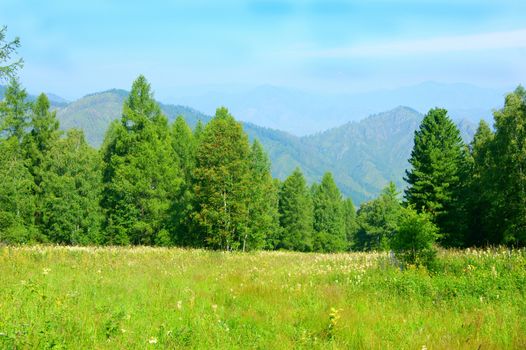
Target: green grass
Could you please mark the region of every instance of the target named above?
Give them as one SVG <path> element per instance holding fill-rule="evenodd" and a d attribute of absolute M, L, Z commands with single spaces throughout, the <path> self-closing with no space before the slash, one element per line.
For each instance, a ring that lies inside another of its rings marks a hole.
<path fill-rule="evenodd" d="M 526 347 L 526 250 L 442 251 L 439 255 L 440 262 L 435 273 L 415 268 L 402 271 L 388 263 L 388 255 L 359 253 L 330 255 L 276 252 L 264 252 L 247 254 L 175 249 L 134 248 L 2 247 L 0 251 L 0 349 L 64 348 L 71 349 L 223 348 L 228 349 L 279 349 L 302 348 L 357 349 L 361 348 L 402 349 L 493 349 Z"/>

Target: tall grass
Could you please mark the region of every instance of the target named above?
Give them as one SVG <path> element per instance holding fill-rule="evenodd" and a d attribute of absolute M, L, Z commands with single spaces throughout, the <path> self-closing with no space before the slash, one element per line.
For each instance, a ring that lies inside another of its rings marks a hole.
<path fill-rule="evenodd" d="M 415 349 L 455 349 L 526 348 L 526 250 L 487 250 L 441 251 L 436 272 L 413 268 L 402 271 L 391 263 L 386 253 L 316 254 L 277 252 L 261 252 L 248 254 L 160 248 L 89 248 L 36 246 L 38 247 L 0 247 L 0 349 L 64 348 L 73 349 L 221 348 L 228 349 L 350 348 Z"/>

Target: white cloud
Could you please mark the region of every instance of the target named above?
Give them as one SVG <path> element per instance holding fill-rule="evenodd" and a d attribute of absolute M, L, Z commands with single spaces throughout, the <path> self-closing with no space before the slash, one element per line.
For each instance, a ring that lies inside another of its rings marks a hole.
<path fill-rule="evenodd" d="M 307 56 L 325 58 L 339 58 L 364 57 L 396 55 L 407 55 L 469 51 L 522 48 L 526 48 L 526 29 L 501 32 L 494 32 L 471 35 L 437 37 L 425 39 L 388 42 L 346 47 L 306 52 Z"/>

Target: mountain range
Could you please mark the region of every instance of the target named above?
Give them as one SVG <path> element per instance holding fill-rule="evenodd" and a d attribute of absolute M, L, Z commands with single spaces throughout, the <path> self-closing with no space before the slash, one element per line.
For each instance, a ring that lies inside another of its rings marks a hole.
<path fill-rule="evenodd" d="M 297 167 L 301 168 L 309 182 L 319 181 L 325 171 L 331 171 L 344 196 L 350 196 L 357 205 L 376 196 L 389 181 L 394 181 L 400 189 L 404 187 L 403 178 L 413 144 L 413 136 L 423 117 L 421 113 L 409 107 L 399 106 L 384 112 L 375 114 L 358 121 L 352 121 L 325 131 L 306 136 L 296 136 L 286 132 L 261 126 L 248 122 L 243 122 L 243 127 L 251 140 L 259 139 L 271 158 L 273 176 L 283 180 Z M 120 117 L 124 100 L 128 94 L 126 90 L 114 89 L 87 95 L 73 102 L 68 102 L 52 94 L 50 100 L 63 129 L 76 128 L 84 130 L 88 142 L 97 148 L 101 145 L 107 128 L 111 121 Z M 194 127 L 200 119 L 204 124 L 212 118 L 208 115 L 184 105 L 172 105 L 160 103 L 161 108 L 171 122 L 179 115 L 184 116 L 190 126 Z M 466 118 L 457 122 L 465 141 L 470 142 L 477 125 Z"/>
<path fill-rule="evenodd" d="M 455 120 L 465 119 L 476 123 L 481 119 L 492 120 L 492 109 L 502 104 L 505 94 L 514 88 L 488 88 L 462 83 L 451 84 L 432 82 L 424 82 L 417 85 L 358 93 L 338 93 L 305 91 L 298 89 L 266 85 L 254 87 L 239 87 L 211 88 L 206 92 L 189 96 L 175 96 L 170 99 L 185 105 L 191 106 L 207 114 L 213 114 L 217 106 L 223 105 L 228 107 L 231 112 L 242 120 L 266 127 L 276 128 L 300 136 L 308 135 L 331 128 L 337 127 L 350 121 L 359 121 L 370 115 L 393 109 L 400 105 L 408 106 L 421 113 L 425 113 L 431 108 L 439 106 L 448 110 L 451 117 Z"/>

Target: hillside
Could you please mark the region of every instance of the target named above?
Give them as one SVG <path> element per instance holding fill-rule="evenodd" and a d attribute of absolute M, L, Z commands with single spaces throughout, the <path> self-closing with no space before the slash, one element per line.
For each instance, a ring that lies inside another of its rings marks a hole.
<path fill-rule="evenodd" d="M 88 142 L 98 148 L 102 143 L 104 138 L 104 132 L 113 120 L 120 118 L 124 100 L 129 93 L 124 90 L 113 89 L 103 92 L 90 94 L 57 110 L 57 115 L 61 123 L 61 127 L 65 129 L 74 128 L 78 128 L 84 130 Z M 174 120 L 179 115 L 183 115 L 189 124 L 194 127 L 199 119 L 206 122 L 211 118 L 203 114 L 188 107 L 176 105 L 167 105 L 161 104 L 161 108 L 170 120 Z"/>
<path fill-rule="evenodd" d="M 319 181 L 325 171 L 333 172 L 335 180 L 345 196 L 351 196 L 357 205 L 376 196 L 387 183 L 392 180 L 401 188 L 404 186 L 403 175 L 412 146 L 413 134 L 423 117 L 419 112 L 407 107 L 398 107 L 389 111 L 373 115 L 358 122 L 350 122 L 335 128 L 313 135 L 300 137 L 281 131 L 263 127 L 248 122 L 242 123 L 251 140 L 259 139 L 271 158 L 273 176 L 283 180 L 297 167 L 301 168 L 309 182 Z M 122 90 L 114 89 L 98 93 L 91 94 L 68 104 L 61 101 L 54 104 L 62 129 L 77 128 L 84 130 L 87 140 L 97 148 L 101 145 L 107 128 L 111 121 L 121 116 L 123 102 L 129 92 Z M 163 111 L 171 122 L 179 115 L 183 115 L 191 127 L 195 127 L 199 119 L 205 124 L 211 117 L 187 106 L 160 104 Z M 476 125 L 469 120 L 462 120 L 458 124 L 465 140 L 469 141 L 474 133 Z M 238 118 L 243 116 L 233 115 Z"/>

